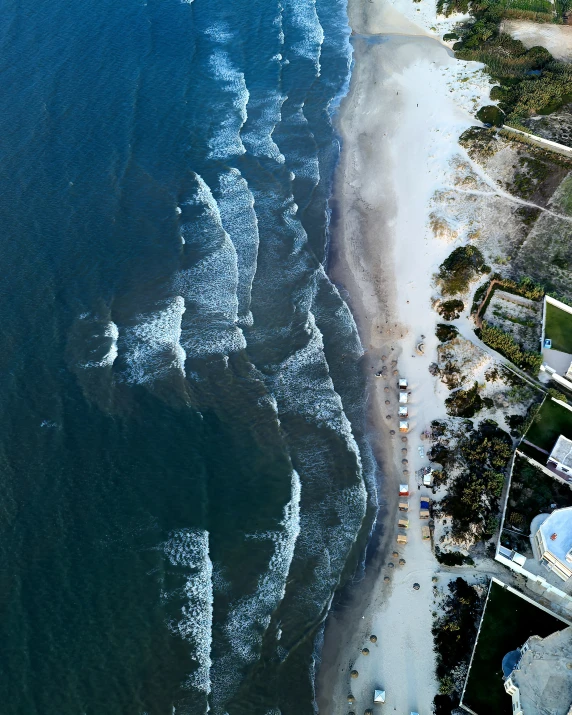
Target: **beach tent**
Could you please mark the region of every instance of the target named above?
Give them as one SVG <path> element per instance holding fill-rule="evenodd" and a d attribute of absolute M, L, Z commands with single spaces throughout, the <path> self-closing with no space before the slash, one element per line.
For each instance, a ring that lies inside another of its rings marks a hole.
<path fill-rule="evenodd" d="M 421 519 L 428 519 L 430 516 L 429 508 L 430 504 L 431 503 L 427 500 L 423 500 L 423 498 L 420 503 L 420 514 L 419 514 Z"/>
<path fill-rule="evenodd" d="M 399 403 L 402 404 L 407 404 L 408 402 L 408 396 L 407 392 L 400 392 L 399 399 Z"/>
<path fill-rule="evenodd" d="M 399 495 L 402 496 L 408 496 L 409 494 L 409 488 L 408 484 L 400 484 L 399 487 Z"/>
<path fill-rule="evenodd" d="M 409 428 L 409 424 L 408 421 L 400 421 L 399 424 L 399 430 L 402 432 L 407 432 Z"/>
<path fill-rule="evenodd" d="M 397 537 L 397 543 L 403 543 L 403 544 L 407 543 L 407 535 L 405 531 L 401 529 L 400 528 Z"/>
<path fill-rule="evenodd" d="M 408 410 L 407 406 L 400 406 L 399 409 L 399 417 L 408 417 Z"/>
<path fill-rule="evenodd" d="M 430 530 L 428 526 L 423 526 L 422 529 L 422 539 L 425 540 L 429 540 L 430 538 Z"/>
<path fill-rule="evenodd" d="M 406 390 L 408 386 L 408 384 L 407 379 L 401 378 L 399 380 L 399 388 L 402 390 Z"/>
<path fill-rule="evenodd" d="M 385 691 L 383 690 L 375 689 L 374 694 L 374 703 L 385 703 L 386 697 Z"/>
<path fill-rule="evenodd" d="M 401 517 L 398 522 L 398 526 L 404 528 L 408 528 L 409 526 L 409 521 L 407 518 Z"/>
<path fill-rule="evenodd" d="M 409 503 L 407 499 L 400 499 L 398 507 L 400 512 L 401 511 L 407 512 L 409 508 Z"/>

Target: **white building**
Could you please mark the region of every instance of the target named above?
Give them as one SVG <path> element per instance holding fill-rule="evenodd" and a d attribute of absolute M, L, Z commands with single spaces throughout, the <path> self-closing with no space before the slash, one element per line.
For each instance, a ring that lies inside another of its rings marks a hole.
<path fill-rule="evenodd" d="M 535 544 L 538 550 L 538 557 L 541 563 L 565 581 L 572 577 L 572 506 L 561 509 L 557 509 L 544 519 L 534 535 Z"/>
<path fill-rule="evenodd" d="M 543 639 L 538 636 L 531 636 L 521 648 L 506 655 L 502 664 L 505 679 L 504 684 L 505 690 L 512 698 L 512 707 L 513 715 L 572 715 L 572 628 L 568 627 L 555 632 Z"/>
<path fill-rule="evenodd" d="M 552 467 L 566 477 L 572 477 L 572 441 L 561 435 L 560 435 L 548 459 L 547 466 Z"/>

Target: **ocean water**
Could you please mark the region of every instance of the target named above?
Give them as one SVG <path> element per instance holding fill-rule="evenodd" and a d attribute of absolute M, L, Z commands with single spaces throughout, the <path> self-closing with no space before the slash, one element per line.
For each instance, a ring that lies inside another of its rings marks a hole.
<path fill-rule="evenodd" d="M 334 593 L 359 562 L 375 509 L 373 463 L 364 439 L 362 350 L 351 314 L 327 276 L 328 200 L 339 149 L 331 119 L 349 80 L 351 57 L 345 0 L 138 0 L 35 3 L 5 0 L 0 25 L 1 225 L 0 514 L 1 643 L 0 712 L 4 715 L 312 714 L 313 678 L 320 631 Z"/>

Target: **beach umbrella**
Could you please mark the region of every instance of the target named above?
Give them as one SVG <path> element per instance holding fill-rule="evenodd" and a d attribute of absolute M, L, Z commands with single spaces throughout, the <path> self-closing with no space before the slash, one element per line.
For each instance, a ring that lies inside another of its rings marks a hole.
<path fill-rule="evenodd" d="M 363 653 L 361 654 L 365 656 L 369 655 L 370 652 L 368 648 L 363 648 L 361 652 Z"/>
<path fill-rule="evenodd" d="M 377 636 L 372 634 L 370 637 L 370 642 L 375 643 L 377 642 Z"/>
<path fill-rule="evenodd" d="M 414 583 L 413 585 L 413 589 L 415 590 L 419 590 L 420 589 L 420 585 L 418 583 Z"/>
<path fill-rule="evenodd" d="M 357 670 L 352 670 L 350 674 L 352 678 L 356 679 L 357 677 L 358 679 L 359 674 Z"/>

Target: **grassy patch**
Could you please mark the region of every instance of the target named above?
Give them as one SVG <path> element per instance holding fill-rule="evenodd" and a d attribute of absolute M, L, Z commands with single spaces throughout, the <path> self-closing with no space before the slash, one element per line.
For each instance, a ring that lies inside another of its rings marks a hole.
<path fill-rule="evenodd" d="M 510 491 L 508 497 L 508 501 L 505 525 L 523 532 L 527 537 L 530 533 L 530 525 L 534 517 L 542 513 L 549 513 L 555 508 L 561 508 L 572 506 L 572 490 L 567 486 L 548 476 L 541 470 L 530 464 L 525 458 L 517 456 L 515 460 Z"/>
<path fill-rule="evenodd" d="M 568 353 L 572 353 L 572 315 L 557 307 L 548 303 L 546 307 L 546 314 L 545 337 L 551 339 L 553 349 Z"/>
<path fill-rule="evenodd" d="M 509 715 L 512 711 L 511 697 L 504 690 L 502 676 L 502 659 L 508 652 L 522 646 L 531 635 L 545 637 L 556 631 L 567 627 L 563 622 L 493 582 L 486 607 L 463 702 L 479 715 Z"/>
<path fill-rule="evenodd" d="M 527 440 L 544 450 L 551 451 L 559 435 L 563 435 L 572 440 L 572 411 L 562 406 L 550 399 L 547 399 L 534 419 L 530 427 L 525 436 Z"/>
<path fill-rule="evenodd" d="M 483 321 L 480 337 L 484 343 L 506 357 L 517 366 L 535 376 L 537 375 L 542 363 L 542 354 L 525 350 L 509 335 L 498 328 Z"/>

